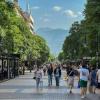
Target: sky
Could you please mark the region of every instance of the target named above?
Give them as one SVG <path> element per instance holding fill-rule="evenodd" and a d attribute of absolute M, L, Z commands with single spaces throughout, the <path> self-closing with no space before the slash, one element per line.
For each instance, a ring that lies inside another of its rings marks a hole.
<path fill-rule="evenodd" d="M 20 7 L 24 10 L 22 11 L 27 11 L 27 4 L 29 4 L 29 8 L 31 9 L 32 15 L 34 19 L 35 31 L 39 29 L 39 28 L 43 28 L 60 29 L 69 30 L 73 22 L 78 21 L 80 21 L 85 18 L 84 17 L 83 12 L 85 7 L 86 1 L 87 0 L 19 0 L 19 3 Z M 46 39 L 44 35 L 45 40 L 47 40 L 48 44 L 48 45 L 50 48 L 51 52 L 55 55 L 55 54 L 59 54 L 60 51 L 61 53 L 63 43 L 65 39 L 66 38 L 63 38 L 61 44 L 59 41 L 55 44 L 54 45 L 53 47 L 52 42 L 52 41 L 50 42 L 47 37 Z M 67 32 L 69 31 L 65 31 Z M 65 33 L 67 34 L 69 33 Z"/>
<path fill-rule="evenodd" d="M 71 26 L 71 24 L 75 21 L 79 21 L 83 19 L 84 17 L 82 13 L 84 10 L 86 2 L 86 0 L 19 0 L 19 4 L 21 8 L 25 11 L 27 10 L 26 3 L 27 5 L 26 1 L 30 2 L 29 3 L 30 8 L 32 12 L 32 15 L 34 19 L 35 23 L 35 30 L 37 30 L 39 28 L 43 27 L 47 27 L 55 29 L 58 28 L 65 29 L 69 30 Z"/>

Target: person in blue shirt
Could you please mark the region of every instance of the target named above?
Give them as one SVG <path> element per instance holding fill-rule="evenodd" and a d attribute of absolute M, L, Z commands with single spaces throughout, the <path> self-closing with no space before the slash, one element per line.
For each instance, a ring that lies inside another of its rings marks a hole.
<path fill-rule="evenodd" d="M 89 75 L 90 85 L 91 91 L 90 92 L 95 94 L 95 92 L 97 84 L 97 80 L 96 75 L 97 77 L 97 72 L 95 67 L 94 65 L 91 69 L 90 76 Z"/>

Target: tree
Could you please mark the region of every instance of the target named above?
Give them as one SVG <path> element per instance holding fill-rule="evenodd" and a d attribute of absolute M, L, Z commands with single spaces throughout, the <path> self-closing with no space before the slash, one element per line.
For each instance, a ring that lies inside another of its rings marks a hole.
<path fill-rule="evenodd" d="M 70 34 L 65 40 L 63 46 L 64 56 L 66 56 L 70 58 L 70 59 L 73 58 L 73 55 L 76 54 L 76 58 L 81 58 L 85 56 L 90 56 L 95 57 L 97 52 L 99 52 L 100 50 L 100 19 L 99 21 L 100 17 L 100 0 L 87 0 L 87 3 L 85 7 L 84 14 L 85 18 L 86 19 L 82 20 L 80 24 L 78 22 L 74 22 L 71 27 L 69 32 Z M 74 53 L 74 48 L 77 51 Z"/>
<path fill-rule="evenodd" d="M 72 59 L 77 58 L 79 52 L 78 52 L 80 48 L 81 43 L 80 40 L 81 39 L 80 36 L 81 35 L 80 32 L 80 24 L 78 22 L 75 22 L 72 24 L 72 28 L 71 26 L 69 33 L 71 34 L 67 37 L 66 38 L 63 45 L 63 49 L 64 53 L 67 57 L 67 58 Z"/>
<path fill-rule="evenodd" d="M 15 54 L 17 53 L 21 55 L 21 59 L 22 61 L 26 59 L 31 53 L 31 60 L 37 59 L 37 60 L 42 63 L 41 64 L 45 62 L 47 59 L 48 61 L 49 53 L 49 48 L 46 43 L 46 41 L 42 38 L 40 36 L 31 34 L 29 27 L 28 28 L 27 24 L 23 18 L 24 17 L 18 16 L 18 15 L 15 8 L 14 3 L 7 1 L 1 0 L 0 3 L 0 40 L 3 44 L 2 45 L 2 49 L 5 50 L 7 49 L 8 51 L 8 53 L 15 53 Z M 21 8 L 17 8 L 19 12 L 21 12 L 20 9 Z"/>
<path fill-rule="evenodd" d="M 65 60 L 64 59 L 64 52 L 60 52 L 58 56 L 58 60 L 61 61 Z"/>

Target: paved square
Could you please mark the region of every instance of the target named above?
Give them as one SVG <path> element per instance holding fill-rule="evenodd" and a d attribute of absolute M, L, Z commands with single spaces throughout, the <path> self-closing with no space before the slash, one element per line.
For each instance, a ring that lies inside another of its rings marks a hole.
<path fill-rule="evenodd" d="M 53 78 L 53 85 L 50 89 L 48 86 L 48 81 L 47 76 L 43 77 L 43 88 L 37 90 L 35 86 L 36 86 L 36 84 L 35 80 L 32 79 L 33 75 L 33 73 L 28 73 L 27 71 L 26 75 L 23 75 L 16 78 L 2 83 L 0 83 L 0 100 L 81 100 L 80 96 L 79 92 L 80 94 L 80 89 L 76 88 L 77 86 L 77 81 L 75 81 L 75 85 L 73 90 L 73 94 L 69 94 L 69 90 L 67 86 L 65 81 L 62 78 L 60 82 L 60 87 L 58 88 L 55 87 L 55 81 Z M 96 94 L 96 95 L 91 94 L 87 94 L 87 97 L 83 100 L 94 100 L 95 97 L 95 100 L 100 100 L 100 95 Z"/>

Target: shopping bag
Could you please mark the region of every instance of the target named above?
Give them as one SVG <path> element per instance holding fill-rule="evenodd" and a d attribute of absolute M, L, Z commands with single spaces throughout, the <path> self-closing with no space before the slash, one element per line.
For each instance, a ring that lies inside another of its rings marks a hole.
<path fill-rule="evenodd" d="M 77 88 L 80 88 L 80 81 L 78 81 L 78 85 Z"/>

